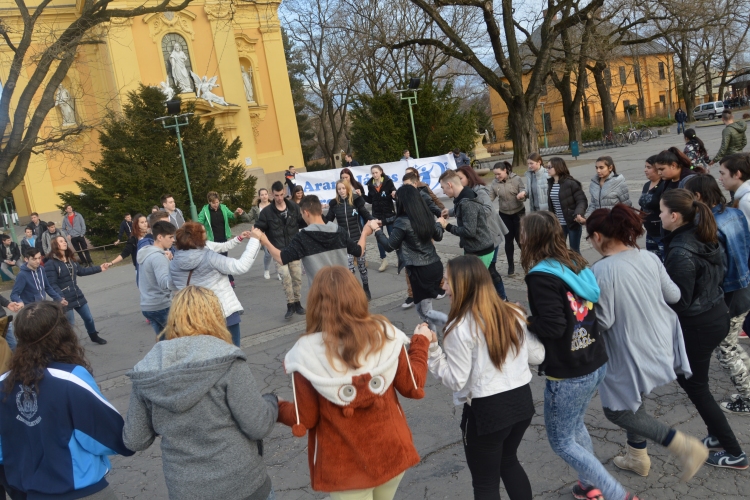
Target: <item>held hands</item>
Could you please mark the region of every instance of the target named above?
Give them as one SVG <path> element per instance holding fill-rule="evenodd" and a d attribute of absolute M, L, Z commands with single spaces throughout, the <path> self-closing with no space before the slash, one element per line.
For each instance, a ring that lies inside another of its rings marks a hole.
<path fill-rule="evenodd" d="M 247 232 L 250 233 L 250 237 L 256 238 L 257 239 L 262 242 L 265 235 L 264 234 L 261 230 L 257 228 L 254 228 L 250 231 Z"/>
<path fill-rule="evenodd" d="M 247 239 L 252 237 L 252 232 L 250 231 L 243 231 L 240 235 L 241 238 L 243 239 Z"/>
<path fill-rule="evenodd" d="M 244 212 L 242 208 L 238 207 L 235 211 L 236 214 L 242 215 Z"/>
<path fill-rule="evenodd" d="M 449 210 L 446 208 L 441 211 L 441 218 L 447 218 L 449 215 Z"/>
<path fill-rule="evenodd" d="M 448 223 L 443 217 L 441 217 L 437 219 L 437 222 L 445 229 Z"/>
<path fill-rule="evenodd" d="M 368 227 L 370 228 L 372 232 L 374 232 L 381 228 L 382 224 L 382 222 L 378 220 L 372 220 L 368 221 L 367 226 Z"/>
<path fill-rule="evenodd" d="M 10 311 L 14 312 L 18 312 L 25 305 L 21 302 L 10 302 L 8 306 L 7 307 Z"/>
<path fill-rule="evenodd" d="M 103 272 L 108 270 L 108 269 L 112 264 L 108 262 L 107 263 L 103 263 L 100 267 L 101 271 Z"/>
<path fill-rule="evenodd" d="M 526 196 L 526 192 L 524 191 L 520 191 L 516 197 L 519 200 L 524 200 Z"/>
<path fill-rule="evenodd" d="M 421 335 L 427 337 L 431 342 L 437 342 L 437 336 L 435 332 L 430 330 L 427 323 L 422 323 L 416 326 L 414 331 L 414 335 Z"/>

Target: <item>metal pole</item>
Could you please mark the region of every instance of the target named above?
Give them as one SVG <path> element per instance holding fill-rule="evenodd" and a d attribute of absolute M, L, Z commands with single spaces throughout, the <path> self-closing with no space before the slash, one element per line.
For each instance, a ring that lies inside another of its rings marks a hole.
<path fill-rule="evenodd" d="M 175 125 L 180 153 L 182 163 L 188 191 L 190 203 L 190 209 L 191 217 L 195 223 L 198 221 L 197 209 L 194 203 L 187 169 L 183 150 L 181 138 L 180 129 L 181 124 L 178 123 L 178 117 L 175 117 Z M 181 125 L 186 125 L 186 123 Z"/>
<path fill-rule="evenodd" d="M 9 210 L 7 202 L 7 198 L 4 198 L 3 200 L 7 217 L 8 215 L 9 228 L 11 235 L 12 241 L 17 244 L 19 243 L 17 237 L 12 217 L 12 215 Z"/>
<path fill-rule="evenodd" d="M 546 128 L 546 122 L 544 108 L 544 103 L 541 103 L 542 111 L 543 133 L 544 131 L 544 144 L 545 148 L 548 148 L 548 140 Z"/>
<path fill-rule="evenodd" d="M 412 104 L 417 104 L 417 96 L 415 91 L 414 95 L 407 98 L 410 114 L 411 123 L 413 134 L 414 144 L 415 148 L 416 158 L 420 157 L 418 148 L 416 132 L 415 126 L 412 109 Z"/>

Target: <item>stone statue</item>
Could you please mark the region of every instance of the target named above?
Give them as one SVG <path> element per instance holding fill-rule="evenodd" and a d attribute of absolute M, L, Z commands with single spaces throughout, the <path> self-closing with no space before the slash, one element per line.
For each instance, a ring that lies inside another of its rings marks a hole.
<path fill-rule="evenodd" d="M 205 100 L 213 107 L 213 102 L 226 106 L 230 105 L 221 97 L 211 92 L 212 89 L 220 86 L 216 84 L 217 76 L 215 76 L 209 80 L 205 75 L 201 80 L 197 74 L 191 71 L 190 73 L 195 83 L 196 91 L 196 96 Z"/>
<path fill-rule="evenodd" d="M 166 101 L 171 101 L 174 96 L 174 91 L 172 87 L 167 83 L 169 82 L 160 82 L 159 86 L 159 90 L 165 95 Z"/>
<path fill-rule="evenodd" d="M 254 91 L 252 79 L 252 67 L 248 67 L 247 72 L 244 67 L 245 66 L 241 66 L 242 77 L 244 84 L 246 98 L 248 102 L 255 102 L 254 95 Z"/>
<path fill-rule="evenodd" d="M 172 71 L 172 77 L 181 92 L 192 92 L 193 90 L 191 85 L 190 76 L 186 64 L 188 57 L 182 50 L 181 46 L 177 43 L 175 43 L 169 58 L 170 60 Z"/>
<path fill-rule="evenodd" d="M 55 105 L 59 107 L 60 109 L 63 120 L 62 125 L 65 126 L 77 125 L 73 100 L 69 92 L 68 92 L 61 83 L 57 90 L 55 98 Z"/>

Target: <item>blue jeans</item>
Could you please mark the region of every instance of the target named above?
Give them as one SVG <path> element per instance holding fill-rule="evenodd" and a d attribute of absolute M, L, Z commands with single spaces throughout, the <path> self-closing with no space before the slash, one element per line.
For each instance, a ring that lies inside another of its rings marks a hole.
<path fill-rule="evenodd" d="M 142 311 L 142 315 L 149 320 L 151 325 L 154 330 L 158 338 L 159 336 L 166 326 L 169 312 L 170 308 L 160 310 L 156 311 Z M 161 337 L 159 340 L 163 340 Z"/>
<path fill-rule="evenodd" d="M 584 422 L 584 418 L 590 402 L 606 374 L 606 364 L 597 370 L 585 376 L 557 381 L 547 380 L 545 389 L 544 416 L 548 440 L 553 451 L 577 471 L 579 480 L 584 487 L 593 486 L 601 490 L 604 497 L 608 500 L 623 500 L 627 492 L 609 473 L 595 456 L 591 439 Z"/>
<path fill-rule="evenodd" d="M 13 322 L 8 323 L 8 329 L 5 337 L 9 347 L 14 352 L 17 345 L 17 341 L 14 332 Z"/>
<path fill-rule="evenodd" d="M 97 334 L 97 332 L 93 317 L 90 311 L 88 304 L 83 304 L 85 305 L 72 309 L 66 311 L 66 316 L 68 320 L 71 325 L 75 325 L 75 320 L 74 311 L 78 312 L 79 315 L 83 321 L 87 332 L 91 336 Z"/>
<path fill-rule="evenodd" d="M 507 300 L 507 296 L 502 278 L 502 276 L 496 271 L 495 265 L 497 261 L 497 257 L 499 249 L 499 246 L 495 248 L 491 264 L 489 268 L 493 281 L 495 288 L 498 294 L 503 300 Z"/>
<path fill-rule="evenodd" d="M 569 242 L 570 249 L 580 254 L 580 242 L 582 235 L 582 227 L 580 224 L 576 224 L 577 227 L 573 229 L 569 228 L 569 226 L 565 225 L 562 226 L 565 238 L 568 238 Z"/>
<path fill-rule="evenodd" d="M 240 347 L 240 342 L 241 338 L 240 331 L 240 323 L 238 323 L 227 327 L 230 333 L 232 338 L 232 342 L 235 346 Z"/>
<path fill-rule="evenodd" d="M 683 134 L 685 131 L 685 122 L 677 122 L 677 132 L 678 134 L 682 132 Z"/>
<path fill-rule="evenodd" d="M 385 250 L 378 241 L 377 245 L 380 253 L 380 256 L 381 260 L 386 258 L 386 254 Z M 392 223 L 391 225 L 387 225 L 383 224 L 382 228 L 384 232 L 385 233 L 387 229 L 387 233 L 389 237 L 392 226 Z"/>
<path fill-rule="evenodd" d="M 646 247 L 647 251 L 651 252 L 658 256 L 660 260 L 664 260 L 664 245 L 662 241 L 662 237 L 658 237 L 647 235 L 646 238 Z"/>

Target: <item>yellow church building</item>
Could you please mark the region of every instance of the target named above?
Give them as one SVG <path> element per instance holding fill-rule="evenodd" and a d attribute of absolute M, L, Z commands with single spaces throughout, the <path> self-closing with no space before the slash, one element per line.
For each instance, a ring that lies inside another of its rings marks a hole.
<path fill-rule="evenodd" d="M 139 17 L 113 20 L 104 30 L 104 44 L 80 45 L 74 63 L 58 92 L 58 105 L 48 114 L 46 126 L 58 128 L 74 124 L 97 124 L 108 110 L 120 111 L 127 100 L 127 93 L 142 84 L 159 87 L 178 87 L 182 101 L 196 100 L 196 115 L 204 119 L 212 118 L 230 142 L 238 136 L 242 142 L 240 160 L 245 164 L 248 174 L 258 177 L 258 186 L 266 186 L 283 177 L 283 171 L 291 165 L 304 166 L 289 81 L 278 15 L 279 0 L 255 0 L 251 2 L 196 0 L 185 11 L 151 14 Z M 74 154 L 51 152 L 33 156 L 24 180 L 13 192 L 16 208 L 22 221 L 32 212 L 38 212 L 43 220 L 59 220 L 59 193 L 79 190 L 75 182 L 85 176 L 83 169 L 100 158 L 97 132 L 95 127 L 74 139 Z M 76 19 L 79 2 L 52 2 L 39 23 L 58 29 L 63 28 Z M 0 13 L 7 26 L 19 25 L 21 21 L 16 4 L 11 0 L 0 0 Z M 201 98 L 197 97 L 194 78 L 185 79 L 192 72 L 209 81 L 215 77 L 216 86 Z M 0 84 L 7 76 L 12 56 L 9 52 L 0 52 Z M 132 8 L 142 4 L 142 0 L 121 0 L 122 5 Z M 30 69 L 21 78 L 20 87 L 31 73 Z M 197 202 L 204 194 L 195 193 Z"/>

